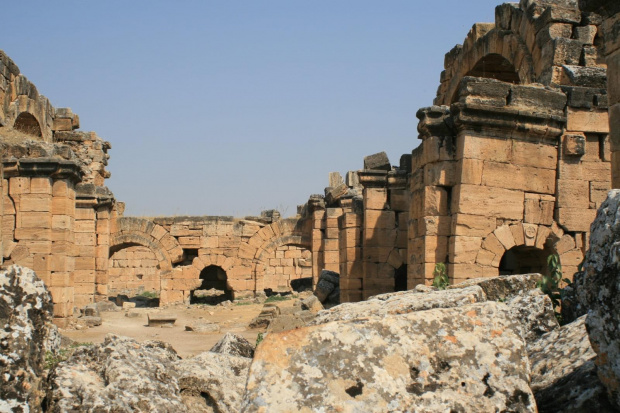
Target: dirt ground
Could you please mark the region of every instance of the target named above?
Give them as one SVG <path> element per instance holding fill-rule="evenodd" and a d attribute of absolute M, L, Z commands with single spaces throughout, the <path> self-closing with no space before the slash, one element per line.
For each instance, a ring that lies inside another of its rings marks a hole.
<path fill-rule="evenodd" d="M 248 329 L 248 325 L 261 311 L 263 304 L 234 304 L 227 307 L 203 305 L 179 306 L 164 308 L 136 308 L 114 312 L 101 312 L 102 325 L 83 330 L 61 330 L 62 334 L 77 342 L 84 342 L 101 343 L 108 333 L 131 337 L 139 341 L 152 340 L 160 340 L 170 343 L 180 356 L 185 358 L 208 350 L 227 332 L 232 332 L 245 338 L 252 343 L 256 342 L 258 333 L 264 332 L 264 329 Z M 171 315 L 177 318 L 173 327 L 148 327 L 147 314 L 156 315 Z M 220 327 L 220 332 L 212 333 L 198 333 L 184 330 L 186 325 L 206 322 L 217 323 Z M 294 299 L 276 303 L 280 306 L 292 306 Z M 138 313 L 139 317 L 131 318 L 125 315 L 126 311 Z"/>

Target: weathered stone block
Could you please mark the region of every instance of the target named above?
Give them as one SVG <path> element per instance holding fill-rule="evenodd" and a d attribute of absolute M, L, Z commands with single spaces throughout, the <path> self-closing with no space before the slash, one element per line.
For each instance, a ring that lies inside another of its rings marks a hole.
<path fill-rule="evenodd" d="M 384 188 L 365 188 L 363 192 L 364 200 L 364 209 L 369 210 L 367 209 L 381 210 L 386 209 L 388 200 L 388 190 Z"/>
<path fill-rule="evenodd" d="M 520 190 L 539 193 L 552 194 L 555 192 L 555 169 L 548 169 L 529 167 L 485 161 L 482 179 L 482 184 L 490 187 L 496 187 Z"/>
<path fill-rule="evenodd" d="M 557 222 L 568 231 L 589 232 L 590 226 L 596 215 L 596 209 L 564 208 L 558 208 L 557 211 L 558 217 Z"/>
<path fill-rule="evenodd" d="M 364 170 L 382 170 L 391 171 L 391 165 L 387 156 L 386 152 L 382 152 L 367 156 L 364 159 Z"/>
<path fill-rule="evenodd" d="M 558 208 L 589 208 L 590 199 L 589 198 L 589 182 L 584 180 L 574 180 L 560 179 L 556 182 L 558 186 L 557 201 Z"/>
<path fill-rule="evenodd" d="M 480 237 L 485 237 L 495 229 L 496 225 L 496 219 L 493 217 L 476 215 L 458 214 L 453 214 L 452 219 L 452 232 L 456 235 Z"/>
<path fill-rule="evenodd" d="M 585 137 L 582 135 L 569 134 L 571 135 L 565 135 L 562 137 L 563 143 L 563 154 L 567 156 L 581 156 L 585 154 Z"/>
<path fill-rule="evenodd" d="M 452 191 L 452 212 L 471 215 L 481 215 L 491 217 L 521 220 L 523 215 L 524 192 L 500 188 L 462 184 L 454 187 Z"/>
<path fill-rule="evenodd" d="M 472 237 L 456 236 L 454 237 L 450 237 L 449 249 L 450 257 L 450 262 L 455 263 L 463 263 L 472 264 L 476 262 L 476 259 L 481 247 L 482 239 L 481 237 Z"/>
<path fill-rule="evenodd" d="M 581 109 L 575 109 L 568 107 L 568 117 L 567 130 L 572 131 L 576 131 L 598 133 L 609 133 L 609 117 L 607 111 L 599 110 L 593 111 Z"/>

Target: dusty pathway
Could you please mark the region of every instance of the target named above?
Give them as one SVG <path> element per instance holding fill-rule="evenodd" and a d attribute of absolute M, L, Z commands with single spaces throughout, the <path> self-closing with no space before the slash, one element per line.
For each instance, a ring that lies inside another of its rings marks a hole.
<path fill-rule="evenodd" d="M 139 317 L 131 318 L 125 316 L 125 310 L 117 312 L 101 312 L 103 325 L 84 330 L 61 330 L 62 334 L 78 342 L 88 342 L 99 343 L 103 341 L 106 334 L 111 333 L 134 338 L 139 341 L 152 340 L 160 340 L 170 343 L 181 357 L 186 357 L 207 351 L 227 332 L 233 332 L 254 343 L 258 334 L 264 330 L 255 329 L 251 330 L 247 328 L 251 320 L 259 314 L 262 308 L 263 304 L 252 304 L 242 305 L 234 304 L 228 307 L 216 306 L 180 306 L 165 308 L 136 308 L 129 311 L 139 313 Z M 147 314 L 168 314 L 177 317 L 176 324 L 172 328 L 147 327 Z M 218 323 L 220 327 L 220 332 L 201 334 L 184 330 L 186 325 L 201 322 L 209 322 Z M 289 300 L 278 305 L 292 305 L 293 300 Z"/>

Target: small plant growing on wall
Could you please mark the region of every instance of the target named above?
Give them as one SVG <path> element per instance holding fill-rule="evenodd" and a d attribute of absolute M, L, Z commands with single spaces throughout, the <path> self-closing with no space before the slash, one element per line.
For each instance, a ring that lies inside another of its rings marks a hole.
<path fill-rule="evenodd" d="M 449 284 L 449 280 L 446 269 L 446 265 L 443 263 L 436 263 L 433 273 L 433 281 L 432 286 L 440 290 L 445 290 Z"/>
<path fill-rule="evenodd" d="M 553 254 L 547 257 L 548 275 L 543 275 L 541 279 L 537 284 L 537 287 L 541 289 L 551 300 L 557 318 L 561 323 L 561 314 L 556 310 L 561 304 L 561 298 L 562 300 L 560 283 L 563 282 L 570 286 L 571 280 L 562 278 L 562 269 L 560 260 L 558 254 Z"/>

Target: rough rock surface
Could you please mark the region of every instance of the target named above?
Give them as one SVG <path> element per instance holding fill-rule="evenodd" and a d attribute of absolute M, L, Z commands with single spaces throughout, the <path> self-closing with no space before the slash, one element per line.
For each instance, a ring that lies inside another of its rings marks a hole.
<path fill-rule="evenodd" d="M 251 362 L 249 358 L 211 352 L 204 352 L 194 357 L 183 360 L 175 364 L 179 374 L 178 384 L 183 401 L 190 411 L 196 411 L 226 413 L 234 413 L 238 412 L 243 395 Z"/>
<path fill-rule="evenodd" d="M 473 279 L 454 285 L 447 287 L 450 289 L 458 289 L 475 285 L 480 286 L 484 291 L 488 300 L 497 301 L 502 301 L 509 300 L 518 295 L 524 294 L 531 290 L 536 289 L 536 283 L 541 280 L 542 275 L 536 274 L 526 274 L 506 276 L 502 276 L 487 278 L 479 278 Z"/>
<path fill-rule="evenodd" d="M 206 334 L 218 332 L 220 331 L 220 327 L 217 323 L 205 322 L 200 323 L 196 323 L 189 325 L 185 325 L 185 330 L 193 332 L 200 334 Z"/>
<path fill-rule="evenodd" d="M 598 376 L 607 389 L 610 401 L 615 404 L 616 408 L 620 409 L 620 190 L 611 190 L 605 202 L 601 206 L 594 221 L 591 226 L 590 247 L 586 255 L 583 269 L 584 273 L 582 286 L 577 287 L 580 300 L 588 310 L 588 314 L 586 322 L 590 340 L 597 355 Z"/>
<path fill-rule="evenodd" d="M 559 324 L 556 317 L 551 299 L 539 289 L 535 289 L 523 294 L 515 296 L 506 303 L 513 312 L 517 320 L 519 320 L 523 327 L 522 332 L 522 336 L 528 343 L 536 340 L 546 333 L 550 332 L 559 327 Z"/>
<path fill-rule="evenodd" d="M 44 364 L 45 351 L 56 352 L 60 345 L 60 336 L 52 323 L 52 299 L 44 284 L 32 270 L 12 265 L 5 271 L 0 272 L 0 322 L 3 328 L 0 333 L 0 411 L 41 411 L 41 403 L 45 394 L 43 386 L 45 362 Z"/>
<path fill-rule="evenodd" d="M 537 411 L 529 385 L 529 368 L 524 342 L 520 336 L 518 323 L 513 319 L 510 309 L 503 303 L 487 302 L 455 308 L 437 309 L 401 315 L 389 315 L 346 322 L 336 322 L 268 335 L 257 349 L 248 380 L 242 411 L 283 412 L 337 411 L 347 412 L 423 411 L 427 412 L 468 411 Z"/>
<path fill-rule="evenodd" d="M 590 344 L 585 326 L 585 315 L 572 323 L 564 326 L 544 335 L 538 340 L 527 345 L 531 365 L 532 375 L 531 387 L 534 393 L 540 412 L 592 412 L 605 413 L 615 411 L 610 404 L 604 387 L 598 378 L 594 361 L 596 356 Z"/>
<path fill-rule="evenodd" d="M 125 412 L 156 412 L 185 411 L 179 389 L 175 364 L 180 358 L 168 344 L 158 341 L 148 341 L 141 343 L 129 338 L 108 334 L 103 344 L 77 349 L 67 361 L 59 363 L 52 380 L 50 399 L 50 411 L 59 412 L 78 411 Z"/>
<path fill-rule="evenodd" d="M 252 358 L 254 354 L 254 346 L 249 341 L 242 337 L 229 332 L 228 332 L 209 350 L 212 352 L 241 357 Z"/>
<path fill-rule="evenodd" d="M 327 310 L 319 312 L 316 318 L 308 324 L 315 325 L 337 321 L 350 321 L 360 318 L 365 318 L 372 315 L 378 316 L 392 314 L 402 314 L 437 308 L 445 308 L 454 307 L 486 301 L 486 297 L 482 289 L 478 286 L 472 286 L 467 288 L 420 293 L 415 291 L 405 291 L 374 296 L 366 301 L 355 303 L 345 303 Z"/>

